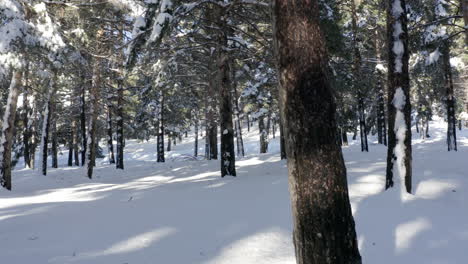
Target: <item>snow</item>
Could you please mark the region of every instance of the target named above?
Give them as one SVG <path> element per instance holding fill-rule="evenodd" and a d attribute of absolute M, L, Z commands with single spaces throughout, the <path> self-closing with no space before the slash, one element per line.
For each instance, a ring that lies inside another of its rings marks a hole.
<path fill-rule="evenodd" d="M 85 178 L 81 167 L 66 167 L 67 157 L 66 149 L 59 158 L 60 169 L 50 168 L 47 177 L 39 177 L 30 169 L 18 169 L 13 172 L 13 192 L 0 191 L 0 246 L 2 250 L 2 263 L 109 264 L 121 263 L 222 264 L 295 264 L 294 251 L 291 236 L 292 228 L 286 162 L 280 160 L 278 138 L 272 139 L 268 154 L 259 154 L 258 129 L 248 132 L 244 130 L 247 157 L 236 161 L 238 177 L 220 178 L 219 160 L 208 161 L 187 159 L 193 152 L 194 137 L 190 136 L 166 154 L 167 163 L 156 163 L 156 139 L 143 142 L 127 139 L 125 158 L 126 170 L 120 171 L 109 165 L 107 158 L 97 161 L 94 180 Z M 468 129 L 459 133 L 459 152 L 447 152 L 445 142 L 446 124 L 441 117 L 430 123 L 431 138 L 424 140 L 415 135 L 413 142 L 414 194 L 411 200 L 402 200 L 399 192 L 384 191 L 386 147 L 376 144 L 375 138 L 370 138 L 370 153 L 360 152 L 359 138 L 343 149 L 347 168 L 350 196 L 363 263 L 393 264 L 398 263 L 465 263 L 468 238 L 468 211 L 459 209 L 466 208 L 468 184 L 465 165 L 468 152 Z M 23 168 L 21 160 L 17 168 Z"/>
<path fill-rule="evenodd" d="M 395 134 L 397 142 L 394 148 L 394 152 L 396 159 L 394 165 L 393 172 L 398 172 L 399 178 L 399 185 L 397 181 L 396 188 L 399 188 L 404 194 L 406 191 L 404 185 L 406 173 L 405 161 L 406 157 L 405 150 L 406 148 L 404 142 L 406 138 L 407 127 L 405 121 L 404 110 L 406 97 L 402 88 L 398 87 L 395 92 L 394 97 L 392 102 L 396 109 L 396 113 L 394 129 Z M 394 170 L 396 166 L 397 170 Z"/>
<path fill-rule="evenodd" d="M 426 65 L 430 65 L 436 63 L 439 59 L 441 55 L 441 54 L 438 48 L 435 51 L 431 52 L 427 58 L 426 59 Z"/>

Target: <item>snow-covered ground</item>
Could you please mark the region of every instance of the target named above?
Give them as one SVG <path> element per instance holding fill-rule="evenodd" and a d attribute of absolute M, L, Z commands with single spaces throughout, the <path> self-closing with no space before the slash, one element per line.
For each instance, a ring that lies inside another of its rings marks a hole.
<path fill-rule="evenodd" d="M 126 141 L 125 171 L 119 171 L 108 165 L 106 159 L 99 160 L 93 180 L 86 179 L 82 168 L 66 167 L 66 152 L 61 156 L 59 169 L 50 169 L 47 176 L 41 176 L 38 171 L 20 169 L 13 172 L 13 192 L 0 191 L 0 241 L 1 263 L 20 264 L 71 263 L 94 264 L 196 264 L 282 264 L 295 263 L 291 234 L 292 225 L 288 191 L 286 163 L 279 159 L 278 139 L 271 140 L 270 154 L 259 155 L 256 131 L 246 134 L 246 147 L 248 156 L 236 162 L 238 177 L 220 178 L 219 173 L 219 161 L 187 160 L 183 156 L 192 154 L 193 138 L 187 138 L 167 155 L 167 163 L 156 164 L 155 142 Z M 465 264 L 468 247 L 468 133 L 466 129 L 458 134 L 459 152 L 447 152 L 445 142 L 445 123 L 439 120 L 431 123 L 432 137 L 425 140 L 415 139 L 413 147 L 414 195 L 403 200 L 398 189 L 383 192 L 386 148 L 371 141 L 369 153 L 361 153 L 358 140 L 343 148 L 348 172 L 350 195 L 358 233 L 360 250 L 365 264 Z"/>

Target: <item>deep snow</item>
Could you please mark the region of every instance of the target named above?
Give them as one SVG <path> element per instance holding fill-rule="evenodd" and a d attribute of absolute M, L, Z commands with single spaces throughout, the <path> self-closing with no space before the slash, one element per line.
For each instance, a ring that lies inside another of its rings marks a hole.
<path fill-rule="evenodd" d="M 20 169 L 13 172 L 13 192 L 0 191 L 0 239 L 1 263 L 22 264 L 38 263 L 137 264 L 189 264 L 193 263 L 214 264 L 283 264 L 294 263 L 294 253 L 291 237 L 292 226 L 288 191 L 286 162 L 279 159 L 278 139 L 272 140 L 269 154 L 258 155 L 258 131 L 245 132 L 247 157 L 236 161 L 238 177 L 220 178 L 219 161 L 189 160 L 183 157 L 192 154 L 193 138 L 187 138 L 168 153 L 165 165 L 156 163 L 155 140 L 147 142 L 127 141 L 125 160 L 126 171 L 118 171 L 107 164 L 107 159 L 98 161 L 94 180 L 87 180 L 84 169 L 65 167 L 67 152 L 61 156 L 59 169 L 49 169 L 49 176 L 41 176 L 39 171 Z M 446 125 L 441 119 L 431 123 L 431 138 L 424 140 L 418 139 L 414 131 L 413 160 L 414 194 L 402 199 L 399 189 L 383 192 L 386 148 L 371 141 L 369 153 L 361 153 L 358 141 L 351 141 L 351 146 L 343 148 L 347 167 L 350 194 L 363 262 L 367 264 L 390 264 L 401 263 L 424 264 L 465 264 L 468 245 L 468 176 L 468 133 L 466 129 L 458 134 L 459 152 L 447 152 L 445 142 Z"/>

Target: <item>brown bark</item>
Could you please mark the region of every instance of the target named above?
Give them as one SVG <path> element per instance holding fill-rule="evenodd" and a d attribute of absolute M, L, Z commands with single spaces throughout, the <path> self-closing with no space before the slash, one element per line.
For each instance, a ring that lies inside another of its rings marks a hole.
<path fill-rule="evenodd" d="M 336 107 L 334 102 L 333 93 L 328 77 L 328 62 L 324 37 L 320 29 L 318 0 L 313 0 L 275 0 L 273 8 L 275 19 L 274 25 L 279 57 L 278 63 L 280 86 L 281 117 L 283 122 L 288 160 L 289 181 L 294 225 L 293 237 L 297 264 L 361 264 L 361 258 L 358 250 L 355 230 L 348 193 L 346 171 L 341 149 L 336 140 L 337 130 L 335 116 Z"/>

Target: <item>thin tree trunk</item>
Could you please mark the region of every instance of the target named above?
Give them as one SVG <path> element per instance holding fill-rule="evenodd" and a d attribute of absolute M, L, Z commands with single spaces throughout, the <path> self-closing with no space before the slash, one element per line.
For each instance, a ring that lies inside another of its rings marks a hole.
<path fill-rule="evenodd" d="M 195 118 L 195 126 L 194 131 L 195 129 L 194 134 L 195 139 L 194 146 L 194 156 L 197 157 L 198 157 L 198 138 L 199 124 L 198 115 L 196 115 Z"/>
<path fill-rule="evenodd" d="M 98 142 L 96 137 L 97 131 L 97 124 L 99 101 L 98 103 L 99 93 L 99 88 L 101 84 L 101 74 L 100 70 L 101 64 L 99 59 L 95 59 L 93 67 L 93 75 L 91 88 L 90 93 L 90 114 L 88 132 L 88 150 L 89 154 L 87 156 L 87 178 L 92 179 L 95 164 L 96 156 L 96 150 Z"/>
<path fill-rule="evenodd" d="M 41 159 L 42 173 L 44 176 L 47 175 L 47 169 L 48 147 L 49 139 L 50 125 L 52 113 L 52 101 L 55 94 L 57 74 L 54 70 L 53 77 L 49 82 L 49 85 L 47 95 L 47 99 L 45 104 L 45 108 L 43 116 L 43 120 L 41 138 Z"/>
<path fill-rule="evenodd" d="M 447 121 L 448 125 L 447 126 L 447 144 L 448 152 L 452 150 L 457 151 L 456 132 L 455 103 L 452 74 L 450 62 L 450 48 L 447 40 L 443 48 L 442 53 L 444 69 L 444 74 L 446 93 L 446 101 Z"/>
<path fill-rule="evenodd" d="M 123 111 L 124 101 L 123 94 L 124 90 L 123 83 L 124 80 L 121 75 L 119 79 L 118 81 L 117 100 L 117 116 L 116 121 L 117 119 L 116 126 L 117 143 L 116 148 L 117 152 L 116 165 L 116 169 L 124 169 L 124 134 L 123 136 L 124 131 L 123 126 L 124 128 Z M 125 76 L 125 74 L 121 74 L 124 76 Z"/>
<path fill-rule="evenodd" d="M 11 175 L 12 164 L 11 163 L 11 156 L 13 140 L 14 126 L 16 114 L 16 110 L 18 97 L 19 93 L 19 87 L 21 86 L 22 74 L 22 70 L 15 70 L 12 75 L 12 79 L 10 84 L 7 103 L 4 114 L 2 127 L 2 131 L 0 151 L 0 156 L 1 160 L 0 165 L 1 178 L 0 181 L 2 186 L 8 190 L 11 190 L 12 186 Z"/>
<path fill-rule="evenodd" d="M 337 128 L 335 118 L 336 107 L 334 101 L 333 93 L 329 80 L 328 61 L 325 44 L 325 40 L 320 28 L 319 9 L 318 0 L 275 0 L 272 5 L 275 18 L 274 29 L 279 54 L 278 67 L 279 71 L 281 115 L 283 122 L 288 160 L 289 183 L 294 227 L 293 234 L 297 264 L 360 264 L 361 262 L 348 192 L 346 170 L 340 146 L 336 142 Z"/>
<path fill-rule="evenodd" d="M 348 139 L 346 130 L 344 129 L 342 129 L 341 138 L 342 136 L 342 142 L 343 146 L 348 146 L 349 142 L 348 144 Z"/>
<path fill-rule="evenodd" d="M 107 137 L 108 153 L 109 163 L 111 164 L 115 164 L 114 150 L 113 145 L 113 139 L 112 120 L 112 103 L 110 102 L 108 102 L 108 106 L 107 108 L 108 112 L 107 121 Z"/>
<path fill-rule="evenodd" d="M 52 164 L 52 168 L 58 168 L 58 149 L 57 134 L 56 121 L 53 119 L 56 119 L 52 116 L 55 116 L 55 104 L 56 103 L 52 102 L 51 109 L 51 135 L 52 144 L 51 144 Z"/>
<path fill-rule="evenodd" d="M 30 151 L 31 130 L 31 126 L 29 118 L 30 113 L 28 97 L 29 97 L 29 64 L 28 62 L 25 69 L 24 78 L 24 84 L 23 91 L 24 89 L 23 98 L 23 111 L 22 116 L 24 128 L 23 135 L 23 155 L 25 167 L 32 168 L 30 156 L 31 149 Z"/>
<path fill-rule="evenodd" d="M 75 122 L 73 117 L 72 115 L 72 120 L 69 132 L 68 145 L 69 152 L 68 155 L 68 160 L 67 165 L 69 166 L 73 166 L 73 160 L 74 150 L 75 128 Z"/>
<path fill-rule="evenodd" d="M 282 118 L 280 117 L 280 136 L 280 155 L 281 159 L 287 159 L 287 156 L 285 143 L 284 128 Z"/>
<path fill-rule="evenodd" d="M 157 146 L 157 162 L 165 162 L 164 147 L 164 96 L 162 90 L 159 95 L 159 100 L 158 123 L 158 127 Z"/>
<path fill-rule="evenodd" d="M 464 20 L 465 28 L 465 42 L 468 47 L 468 0 L 460 0 L 462 7 Z"/>
<path fill-rule="evenodd" d="M 258 122 L 259 127 L 260 143 L 260 153 L 267 153 L 268 149 L 268 134 L 265 123 L 264 116 L 265 115 L 263 115 L 259 117 Z"/>
<path fill-rule="evenodd" d="M 170 152 L 171 151 L 172 137 L 172 132 L 170 131 L 168 132 L 167 141 L 168 141 L 167 146 L 167 152 Z"/>
<path fill-rule="evenodd" d="M 82 85 L 80 103 L 80 114 L 81 136 L 81 165 L 84 166 L 86 161 L 87 142 L 86 123 L 86 89 L 87 83 L 85 80 L 85 76 L 83 73 L 82 78 Z"/>
<path fill-rule="evenodd" d="M 394 166 L 398 171 L 402 189 L 404 184 L 408 193 L 411 193 L 412 187 L 412 158 L 411 135 L 411 116 L 410 91 L 408 65 L 409 56 L 407 40 L 408 42 L 406 7 L 406 0 L 388 0 L 387 19 L 387 36 L 389 53 L 388 72 L 388 118 L 389 122 L 388 137 L 387 170 L 386 168 L 386 189 L 394 186 Z"/>

